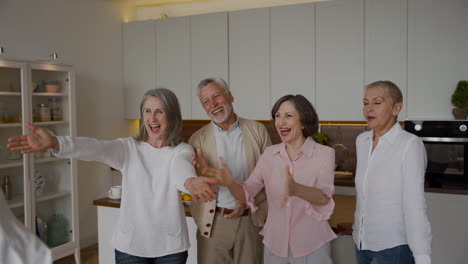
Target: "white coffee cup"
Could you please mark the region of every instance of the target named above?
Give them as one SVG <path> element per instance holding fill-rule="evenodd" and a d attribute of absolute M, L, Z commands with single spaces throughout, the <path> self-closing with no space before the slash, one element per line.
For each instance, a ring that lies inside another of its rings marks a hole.
<path fill-rule="evenodd" d="M 108 195 L 114 198 L 119 198 L 121 197 L 121 193 L 122 187 L 120 186 L 113 186 L 109 189 L 108 194 Z"/>

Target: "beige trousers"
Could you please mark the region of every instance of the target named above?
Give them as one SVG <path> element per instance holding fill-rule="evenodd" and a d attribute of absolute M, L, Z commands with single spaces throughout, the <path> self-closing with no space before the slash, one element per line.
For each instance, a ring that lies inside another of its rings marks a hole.
<path fill-rule="evenodd" d="M 208 238 L 202 236 L 197 231 L 197 252 L 198 264 L 263 264 L 263 246 L 262 241 L 263 237 L 259 233 L 261 228 L 254 225 L 250 215 L 238 217 L 234 219 L 225 219 L 222 214 L 216 213 L 212 229 L 211 236 Z"/>

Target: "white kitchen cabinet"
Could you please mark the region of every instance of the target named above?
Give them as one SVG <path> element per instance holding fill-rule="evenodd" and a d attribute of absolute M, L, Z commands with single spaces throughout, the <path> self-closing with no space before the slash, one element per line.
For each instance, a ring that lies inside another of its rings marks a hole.
<path fill-rule="evenodd" d="M 364 80 L 364 0 L 338 0 L 334 1 L 316 3 L 316 109 L 321 120 L 362 120 L 362 103 Z"/>
<path fill-rule="evenodd" d="M 270 88 L 270 53 L 269 8 L 248 10 L 229 12 L 229 80 L 234 99 L 234 106 L 236 113 L 243 117 L 259 120 L 270 120 L 270 105 L 271 101 Z"/>
<path fill-rule="evenodd" d="M 226 11 L 222 13 L 218 13 L 203 15 L 190 16 L 191 56 L 191 87 L 190 85 L 192 107 L 191 108 L 191 115 L 192 119 L 209 119 L 200 102 L 196 92 L 198 84 L 203 79 L 211 77 L 220 77 L 229 82 L 228 73 L 228 15 Z"/>
<path fill-rule="evenodd" d="M 468 75 L 468 36 L 467 32 L 468 22 L 468 0 L 409 0 L 408 11 L 408 84 L 407 113 L 409 118 L 453 119 L 452 114 L 451 96 L 459 80 L 466 80 Z"/>
<path fill-rule="evenodd" d="M 125 118 L 130 119 L 140 119 L 139 103 L 142 97 L 145 92 L 150 89 L 156 88 L 156 67 L 155 20 L 133 22 L 123 24 L 123 34 L 124 78 L 125 110 Z"/>
<path fill-rule="evenodd" d="M 58 259 L 71 254 L 75 254 L 75 259 L 79 264 L 79 232 L 78 227 L 76 161 L 69 159 L 61 159 L 53 157 L 47 152 L 24 155 L 9 151 L 3 143 L 0 161 L 0 181 L 8 175 L 10 182 L 11 198 L 7 202 L 14 215 L 32 232 L 38 234 L 41 239 L 51 247 L 53 258 Z M 57 135 L 75 135 L 75 107 L 74 72 L 71 67 L 42 63 L 19 62 L 0 60 L 0 93 L 2 118 L 0 124 L 0 142 L 6 142 L 8 137 L 30 132 L 25 127 L 26 123 L 32 123 L 37 126 L 48 129 Z M 46 111 L 38 112 L 38 105 L 51 106 L 51 100 L 56 100 L 57 108 L 51 113 Z M 52 91 L 53 85 L 48 87 L 43 85 L 44 81 L 58 85 L 59 91 Z"/>
<path fill-rule="evenodd" d="M 364 65 L 365 73 L 365 85 L 375 81 L 384 80 L 389 80 L 395 83 L 401 90 L 404 96 L 404 105 L 406 105 L 407 61 L 407 0 L 365 0 L 365 61 Z M 399 115 L 399 120 L 405 120 L 406 116 L 406 108 L 405 106 Z"/>
<path fill-rule="evenodd" d="M 192 99 L 190 49 L 190 17 L 176 17 L 156 21 L 156 83 L 157 87 L 163 87 L 172 90 L 178 97 L 181 109 L 183 119 L 191 119 Z"/>
<path fill-rule="evenodd" d="M 288 6 L 274 7 L 270 9 L 271 43 L 270 41 L 271 53 L 271 102 L 270 109 L 279 98 L 287 94 L 302 94 L 315 105 L 315 13 L 315 4 L 301 4 Z"/>

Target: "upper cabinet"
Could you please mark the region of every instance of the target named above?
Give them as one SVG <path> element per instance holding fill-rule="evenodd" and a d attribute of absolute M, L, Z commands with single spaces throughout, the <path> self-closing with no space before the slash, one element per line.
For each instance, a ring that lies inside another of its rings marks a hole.
<path fill-rule="evenodd" d="M 181 109 L 183 119 L 191 119 L 191 105 L 192 101 L 191 82 L 190 29 L 190 17 L 175 17 L 156 21 L 156 81 L 157 87 L 162 87 L 172 90 L 178 97 Z"/>
<path fill-rule="evenodd" d="M 303 4 L 299 5 L 284 6 L 271 8 L 270 13 L 270 25 L 271 39 L 270 43 L 271 55 L 271 100 L 270 109 L 279 98 L 287 94 L 302 94 L 313 104 L 315 104 L 315 19 L 315 4 Z"/>
<path fill-rule="evenodd" d="M 389 80 L 395 83 L 401 90 L 404 96 L 406 95 L 407 71 L 407 7 L 407 0 L 365 0 L 365 58 L 364 69 L 365 85 L 380 80 Z M 405 120 L 406 116 L 406 110 L 405 106 L 399 115 L 399 120 Z"/>
<path fill-rule="evenodd" d="M 364 0 L 337 0 L 329 2 L 316 3 L 316 110 L 321 120 L 362 120 L 362 102 L 364 79 Z"/>
<path fill-rule="evenodd" d="M 269 8 L 231 12 L 229 14 L 229 81 L 231 90 L 234 97 L 234 108 L 236 113 L 243 117 L 260 120 L 271 119 L 269 114 L 270 108 L 270 41 Z"/>
<path fill-rule="evenodd" d="M 209 77 L 221 77 L 229 82 L 234 99 L 234 108 L 239 115 L 250 119 L 269 120 L 271 106 L 282 96 L 288 94 L 302 94 L 313 103 L 321 120 L 332 120 L 341 121 L 362 120 L 362 101 L 365 85 L 378 80 L 390 80 L 401 88 L 404 98 L 404 107 L 399 116 L 400 120 L 422 118 L 452 119 L 450 98 L 459 80 L 467 79 L 468 57 L 467 10 L 468 4 L 465 0 L 334 0 L 322 2 L 173 18 L 154 21 L 134 22 L 124 26 L 125 68 L 126 91 L 131 91 L 127 96 L 127 117 L 137 118 L 138 103 L 143 91 L 155 86 L 163 86 L 175 91 L 180 101 L 184 119 L 208 119 L 198 100 L 196 88 L 200 80 Z M 152 29 L 154 23 L 157 30 Z"/>
<path fill-rule="evenodd" d="M 197 87 L 199 82 L 205 78 L 220 77 L 229 82 L 228 73 L 228 17 L 227 12 L 204 15 L 197 15 L 190 18 L 191 54 L 191 84 L 190 88 L 192 107 L 192 119 L 209 119 L 201 104 L 197 95 Z"/>
<path fill-rule="evenodd" d="M 453 119 L 451 112 L 453 106 L 450 102 L 452 94 L 459 80 L 466 80 L 468 76 L 468 36 L 467 32 L 468 24 L 468 1 L 464 0 L 409 0 L 408 17 L 408 89 L 407 108 L 408 118 L 424 118 Z"/>
<path fill-rule="evenodd" d="M 136 119 L 140 118 L 139 107 L 140 101 L 144 93 L 148 90 L 156 87 L 156 59 L 155 55 L 156 51 L 155 38 L 155 21 L 144 21 L 123 24 L 124 70 L 124 82 L 125 104 L 125 117 L 129 119 Z"/>

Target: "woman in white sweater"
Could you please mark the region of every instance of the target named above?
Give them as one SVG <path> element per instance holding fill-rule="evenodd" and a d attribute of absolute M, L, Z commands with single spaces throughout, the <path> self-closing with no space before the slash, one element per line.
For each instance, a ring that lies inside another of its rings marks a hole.
<path fill-rule="evenodd" d="M 28 124 L 31 134 L 9 138 L 9 148 L 25 153 L 29 153 L 51 149 L 54 155 L 65 158 L 75 158 L 86 161 L 98 161 L 121 171 L 123 176 L 120 215 L 112 239 L 116 255 L 116 263 L 186 263 L 189 241 L 184 209 L 180 199 L 179 191 L 188 192 L 204 202 L 213 199 L 217 196 L 208 185 L 215 180 L 207 177 L 196 177 L 196 172 L 189 160 L 194 153 L 190 146 L 181 142 L 182 120 L 178 100 L 174 93 L 167 89 L 151 89 L 144 95 L 140 105 L 141 121 L 140 134 L 135 138 L 122 138 L 107 141 L 81 137 L 67 137 L 55 136 L 43 129 Z"/>

